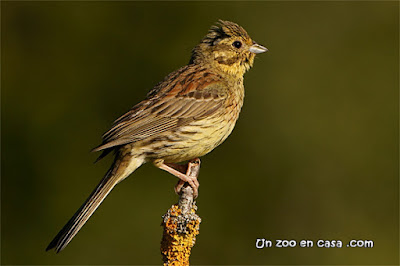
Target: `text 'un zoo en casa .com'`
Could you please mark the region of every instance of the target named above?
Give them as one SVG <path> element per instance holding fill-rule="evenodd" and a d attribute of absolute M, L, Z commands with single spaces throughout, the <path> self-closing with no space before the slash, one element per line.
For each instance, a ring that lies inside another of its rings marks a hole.
<path fill-rule="evenodd" d="M 257 238 L 255 244 L 257 249 L 269 248 L 273 247 L 280 248 L 291 248 L 295 247 L 310 248 L 314 247 L 323 248 L 340 248 L 344 247 L 355 248 L 373 248 L 375 243 L 371 240 L 350 240 L 344 244 L 342 240 L 319 240 L 315 241 L 311 240 L 299 240 L 301 241 L 280 239 L 272 240 L 261 238 Z"/>

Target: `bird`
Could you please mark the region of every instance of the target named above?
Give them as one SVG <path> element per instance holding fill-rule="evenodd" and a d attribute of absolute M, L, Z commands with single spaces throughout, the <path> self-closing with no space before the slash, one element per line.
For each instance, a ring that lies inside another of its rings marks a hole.
<path fill-rule="evenodd" d="M 183 163 L 204 156 L 222 143 L 232 132 L 242 107 L 244 99 L 244 89 L 243 78 L 245 73 L 253 66 L 255 55 L 268 51 L 268 49 L 252 40 L 244 28 L 233 22 L 221 20 L 211 27 L 203 39 L 194 47 L 188 64 L 169 74 L 149 92 L 144 100 L 134 106 L 112 124 L 111 129 L 104 133 L 102 143 L 91 151 L 103 151 L 97 160 L 104 157 L 112 151 L 115 155 L 113 163 L 100 182 L 87 199 L 49 244 L 45 251 L 55 249 L 56 253 L 62 251 L 70 242 L 114 187 L 142 165 L 147 162 L 152 162 L 155 166 L 172 174 L 179 178 L 179 182 L 175 189 L 178 192 L 183 183 L 188 182 L 197 197 L 199 183 L 196 177 L 192 177 L 181 171 Z"/>

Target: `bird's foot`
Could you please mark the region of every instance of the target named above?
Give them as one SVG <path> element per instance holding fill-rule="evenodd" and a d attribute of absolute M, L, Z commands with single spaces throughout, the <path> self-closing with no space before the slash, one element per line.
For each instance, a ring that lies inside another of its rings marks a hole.
<path fill-rule="evenodd" d="M 199 183 L 197 179 L 197 176 L 190 176 L 189 173 L 190 169 L 189 164 L 193 163 L 191 162 L 190 161 L 187 165 L 183 165 L 168 163 L 164 163 L 163 159 L 159 159 L 154 161 L 154 165 L 159 168 L 166 171 L 180 179 L 174 188 L 175 192 L 178 194 L 186 182 L 191 186 L 193 190 L 193 194 L 194 198 L 196 198 L 198 194 Z M 196 159 L 192 161 L 194 163 L 200 159 Z"/>

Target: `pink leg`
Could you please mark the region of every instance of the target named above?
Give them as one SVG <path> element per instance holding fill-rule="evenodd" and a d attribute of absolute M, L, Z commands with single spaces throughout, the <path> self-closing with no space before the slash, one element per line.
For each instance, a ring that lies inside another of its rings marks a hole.
<path fill-rule="evenodd" d="M 186 181 L 187 182 L 188 182 L 191 187 L 192 187 L 194 192 L 194 196 L 197 197 L 198 193 L 199 181 L 198 183 L 197 177 L 188 176 L 188 175 L 181 172 L 177 169 L 183 170 L 188 168 L 186 166 L 171 164 L 165 164 L 163 160 L 162 159 L 158 159 L 153 162 L 155 166 L 172 174 L 180 179 L 175 187 L 175 192 L 178 193 Z"/>

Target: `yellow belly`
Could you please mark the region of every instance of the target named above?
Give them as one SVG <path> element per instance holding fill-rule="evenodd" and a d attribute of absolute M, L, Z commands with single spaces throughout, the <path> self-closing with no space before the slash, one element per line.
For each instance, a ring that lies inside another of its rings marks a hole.
<path fill-rule="evenodd" d="M 156 137 L 150 145 L 148 144 L 141 146 L 140 143 L 135 143 L 136 149 L 139 148 L 149 160 L 162 159 L 167 163 L 176 163 L 193 159 L 207 154 L 220 144 L 229 136 L 233 129 L 236 121 L 228 120 L 216 117 L 217 118 L 209 118 L 205 120 L 195 120 L 189 124 L 180 128 L 173 132 Z"/>

